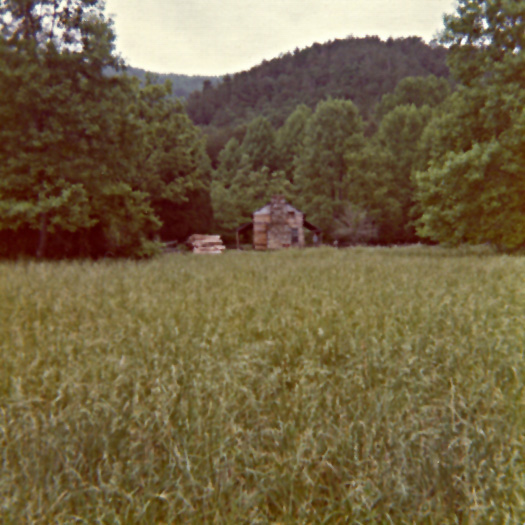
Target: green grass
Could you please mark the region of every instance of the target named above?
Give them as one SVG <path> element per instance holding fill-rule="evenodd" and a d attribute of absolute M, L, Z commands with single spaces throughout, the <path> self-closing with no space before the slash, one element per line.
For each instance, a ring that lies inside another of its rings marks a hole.
<path fill-rule="evenodd" d="M 274 253 L 229 252 L 220 256 L 170 255 L 146 262 L 113 261 L 48 263 L 0 263 L 0 523 L 38 523 L 469 523 L 522 524 L 525 520 L 525 258 L 489 254 L 485 251 L 415 247 L 400 249 L 303 250 Z"/>

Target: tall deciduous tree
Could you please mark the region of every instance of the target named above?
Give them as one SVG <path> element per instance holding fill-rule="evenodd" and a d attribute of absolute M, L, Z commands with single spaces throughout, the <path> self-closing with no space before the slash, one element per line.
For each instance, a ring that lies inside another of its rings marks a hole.
<path fill-rule="evenodd" d="M 257 117 L 248 125 L 245 137 L 241 145 L 242 154 L 247 155 L 250 160 L 252 169 L 256 170 L 260 170 L 265 166 L 271 173 L 275 168 L 276 155 L 275 144 L 275 131 L 270 122 L 264 117 Z"/>
<path fill-rule="evenodd" d="M 231 138 L 228 142 L 225 147 L 221 152 L 218 159 L 219 165 L 213 176 L 214 180 L 218 180 L 227 188 L 229 187 L 239 168 L 242 156 L 242 152 L 238 140 L 235 138 Z"/>
<path fill-rule="evenodd" d="M 140 138 L 140 129 L 130 116 L 129 106 L 131 89 L 127 80 L 120 77 L 109 77 L 103 73 L 107 67 L 120 67 L 119 59 L 113 53 L 114 36 L 109 22 L 104 18 L 102 4 L 97 0 L 71 0 L 67 2 L 48 0 L 5 0 L 0 7 L 0 231 L 24 231 L 37 230 L 39 234 L 35 252 L 39 257 L 45 254 L 49 237 L 76 232 L 77 252 L 98 253 L 142 254 L 149 249 L 148 238 L 159 225 L 149 205 L 145 194 L 133 186 L 137 142 Z"/>
<path fill-rule="evenodd" d="M 411 216 L 415 201 L 415 185 L 412 178 L 413 172 L 423 166 L 424 158 L 420 143 L 423 132 L 431 117 L 432 109 L 426 105 L 418 108 L 412 104 L 398 106 L 384 116 L 376 133 L 369 141 L 363 152 L 362 174 L 364 187 L 368 187 L 367 192 L 361 192 L 360 201 L 371 213 L 379 229 L 378 237 L 381 242 L 390 243 L 414 242 L 416 238 Z"/>
<path fill-rule="evenodd" d="M 276 170 L 277 164 L 276 141 L 275 131 L 269 121 L 263 117 L 257 117 L 248 125 L 246 134 L 241 144 L 233 137 L 219 155 L 219 165 L 213 176 L 211 195 L 216 225 L 221 232 L 231 231 L 243 222 L 249 220 L 253 211 L 267 202 L 273 193 L 282 193 L 288 191 L 289 183 L 286 179 L 284 172 Z"/>
<path fill-rule="evenodd" d="M 451 94 L 451 86 L 449 81 L 442 77 L 437 77 L 433 75 L 413 77 L 406 77 L 399 82 L 393 92 L 385 94 L 375 109 L 376 119 L 379 121 L 388 113 L 401 105 L 413 105 L 417 108 L 424 106 L 435 107 L 441 104 Z"/>
<path fill-rule="evenodd" d="M 284 171 L 289 181 L 293 181 L 295 165 L 302 152 L 305 132 L 307 123 L 312 114 L 312 110 L 307 106 L 301 103 L 287 119 L 281 128 L 277 131 L 276 138 L 277 163 L 278 169 Z"/>
<path fill-rule="evenodd" d="M 162 222 L 160 233 L 164 239 L 186 239 L 191 233 L 208 231 L 212 222 L 212 210 L 209 196 L 211 172 L 210 163 L 205 151 L 205 141 L 202 133 L 191 121 L 187 115 L 182 104 L 171 97 L 171 85 L 168 81 L 163 85 L 154 84 L 151 77 L 146 77 L 146 85 L 138 92 L 135 108 L 135 112 L 140 124 L 142 140 L 136 147 L 141 151 L 138 162 L 136 186 L 148 195 L 148 199 L 156 215 Z"/>
<path fill-rule="evenodd" d="M 430 153 L 429 169 L 417 174 L 418 193 L 423 213 L 418 233 L 435 240 L 455 243 L 466 242 L 476 243 L 489 241 L 501 247 L 510 249 L 525 245 L 525 23 L 525 0 L 460 0 L 456 14 L 446 17 L 443 41 L 451 45 L 449 64 L 460 85 L 447 104 L 448 112 L 440 115 L 431 123 L 425 133 Z"/>
<path fill-rule="evenodd" d="M 227 184 L 219 178 L 212 180 L 211 193 L 216 224 L 221 233 L 231 232 L 237 227 L 244 222 L 250 221 L 254 211 L 270 201 L 272 195 L 278 194 L 289 195 L 290 191 L 290 184 L 283 172 L 279 171 L 271 173 L 265 166 L 258 170 L 252 169 L 252 162 L 248 155 L 243 155 L 235 173 Z"/>
<path fill-rule="evenodd" d="M 323 229 L 329 229 L 335 217 L 349 200 L 349 184 L 351 180 L 351 158 L 348 153 L 360 151 L 364 143 L 362 120 L 355 105 L 350 101 L 329 99 L 318 104 L 306 127 L 302 153 L 298 159 L 294 180 L 299 202 L 302 208 L 308 215 L 310 220 Z"/>

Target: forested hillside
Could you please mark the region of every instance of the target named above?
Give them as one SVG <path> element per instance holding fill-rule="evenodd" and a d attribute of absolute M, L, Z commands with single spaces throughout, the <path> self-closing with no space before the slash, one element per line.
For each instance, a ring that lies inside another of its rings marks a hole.
<path fill-rule="evenodd" d="M 402 78 L 409 76 L 424 76 L 430 74 L 447 77 L 446 52 L 444 47 L 427 45 L 418 37 L 391 39 L 385 42 L 376 37 L 336 40 L 295 51 L 263 63 L 247 71 L 224 77 L 223 81 L 214 86 L 207 83 L 202 91 L 192 93 L 188 99 L 187 110 L 193 121 L 199 125 L 210 125 L 220 127 L 236 125 L 249 121 L 256 115 L 263 115 L 275 126 L 280 126 L 299 104 L 305 104 L 312 108 L 320 101 L 328 97 L 352 100 L 365 119 L 371 117 L 374 106 L 385 93 L 391 92 Z"/>
<path fill-rule="evenodd" d="M 163 84 L 167 81 L 171 82 L 173 95 L 178 98 L 186 98 L 192 93 L 196 91 L 201 90 L 205 82 L 209 82 L 213 85 L 220 81 L 220 77 L 212 76 L 189 75 L 169 73 L 169 74 L 150 72 L 140 68 L 129 66 L 125 69 L 128 74 L 138 78 L 143 84 L 146 80 L 146 76 L 150 78 L 152 83 L 157 84 Z"/>
<path fill-rule="evenodd" d="M 215 85 L 210 82 L 205 83 L 202 90 L 193 92 L 187 99 L 187 111 L 193 122 L 204 129 L 208 137 L 208 153 L 215 166 L 220 151 L 231 137 L 241 139 L 248 123 L 257 116 L 265 116 L 275 128 L 281 126 L 298 105 L 304 104 L 313 110 L 318 102 L 329 97 L 353 101 L 362 116 L 374 129 L 374 108 L 384 94 L 392 92 L 400 80 L 408 76 L 422 76 L 433 75 L 447 78 L 449 73 L 446 63 L 446 49 L 437 45 L 429 46 L 418 37 L 413 37 L 383 41 L 377 37 L 355 38 L 351 37 L 312 46 L 286 54 L 261 64 L 249 70 L 225 77 Z"/>

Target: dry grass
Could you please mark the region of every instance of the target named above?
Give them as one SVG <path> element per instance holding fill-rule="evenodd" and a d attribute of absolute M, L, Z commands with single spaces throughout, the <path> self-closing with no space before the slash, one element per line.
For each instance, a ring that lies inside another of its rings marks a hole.
<path fill-rule="evenodd" d="M 463 252 L 419 247 L 406 249 L 305 250 L 276 253 L 227 253 L 221 256 L 171 255 L 147 262 L 1 263 L 0 268 L 0 523 L 346 523 L 522 523 L 525 519 L 525 281 L 525 259 L 469 250 Z"/>

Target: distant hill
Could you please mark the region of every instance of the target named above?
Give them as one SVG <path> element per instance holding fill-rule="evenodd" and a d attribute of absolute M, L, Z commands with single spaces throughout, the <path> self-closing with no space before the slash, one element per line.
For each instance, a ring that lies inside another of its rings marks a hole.
<path fill-rule="evenodd" d="M 143 69 L 128 66 L 126 69 L 127 73 L 136 77 L 144 82 L 147 74 L 153 75 L 155 83 L 163 83 L 167 80 L 171 81 L 173 88 L 174 97 L 186 99 L 191 93 L 202 89 L 205 82 L 209 83 L 211 85 L 217 84 L 221 79 L 221 77 L 215 76 L 194 76 L 179 74 L 166 74 L 150 72 Z"/>
<path fill-rule="evenodd" d="M 424 76 L 432 74 L 438 77 L 447 77 L 449 72 L 445 62 L 447 50 L 441 46 L 428 45 L 420 37 L 381 40 L 377 37 L 355 38 L 351 37 L 322 44 L 317 43 L 305 49 L 299 49 L 269 61 L 265 61 L 250 70 L 227 76 L 215 84 L 208 82 L 204 83 L 200 91 L 195 91 L 187 98 L 187 111 L 195 124 L 216 129 L 233 128 L 245 125 L 256 116 L 262 115 L 268 118 L 274 126 L 280 126 L 299 103 L 304 103 L 313 108 L 319 101 L 328 97 L 350 99 L 356 104 L 365 120 L 369 120 L 373 114 L 374 107 L 384 94 L 393 91 L 399 81 L 408 76 Z"/>

